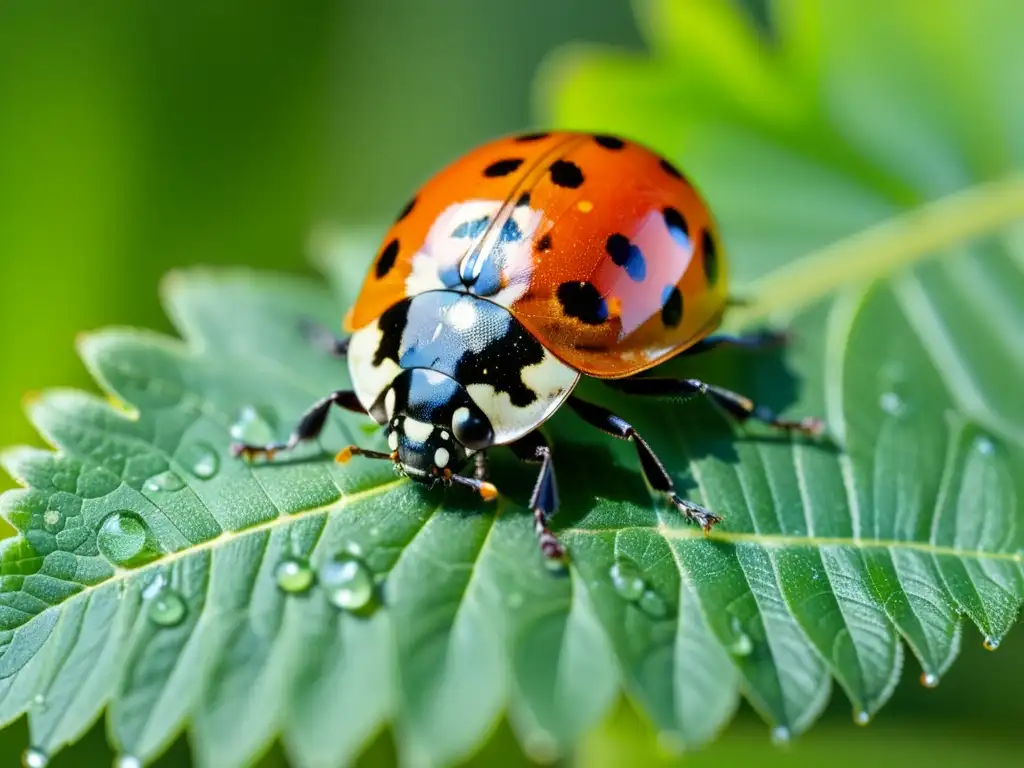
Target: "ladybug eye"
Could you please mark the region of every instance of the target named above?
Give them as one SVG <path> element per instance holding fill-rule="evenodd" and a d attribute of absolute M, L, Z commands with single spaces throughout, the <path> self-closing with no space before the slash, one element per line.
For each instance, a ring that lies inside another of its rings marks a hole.
<path fill-rule="evenodd" d="M 453 415 L 452 430 L 455 437 L 463 446 L 472 450 L 478 450 L 489 446 L 493 438 L 493 432 L 487 420 L 474 415 L 467 407 L 459 407 Z"/>

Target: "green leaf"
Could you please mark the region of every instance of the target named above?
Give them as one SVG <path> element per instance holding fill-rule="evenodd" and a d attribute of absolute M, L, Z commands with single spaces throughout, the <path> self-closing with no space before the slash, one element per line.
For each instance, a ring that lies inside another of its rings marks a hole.
<path fill-rule="evenodd" d="M 569 753 L 627 692 L 670 746 L 698 747 L 723 728 L 744 696 L 783 740 L 811 725 L 837 681 L 863 720 L 888 700 L 908 647 L 933 685 L 956 659 L 965 615 L 995 647 L 1014 623 L 1024 592 L 1024 422 L 1015 384 L 1024 372 L 1020 328 L 1024 303 L 1024 184 L 1020 176 L 1024 111 L 1002 65 L 1016 60 L 1016 6 L 950 0 L 914 11 L 908 4 L 870 3 L 851 17 L 812 1 L 777 3 L 778 43 L 768 47 L 728 2 L 649 2 L 641 5 L 653 52 L 649 56 L 577 50 L 548 66 L 550 110 L 560 124 L 625 132 L 660 147 L 706 187 L 750 302 L 732 323 L 785 319 L 797 340 L 784 354 L 731 352 L 668 366 L 731 387 L 793 415 L 826 415 L 838 445 L 781 439 L 755 426 L 740 429 L 700 403 L 655 405 L 615 396 L 589 381 L 582 392 L 630 419 L 666 462 L 683 492 L 727 518 L 708 538 L 650 499 L 630 446 L 587 433 L 568 412 L 551 420 L 564 506 L 555 525 L 573 555 L 567 573 L 543 565 L 524 502 L 534 475 L 498 451 L 493 474 L 505 494 L 492 509 L 461 493 L 420 490 L 370 461 L 334 465 L 332 448 L 381 442 L 354 414 L 333 414 L 322 441 L 293 460 L 250 466 L 227 455 L 233 435 L 283 436 L 308 403 L 347 382 L 346 366 L 302 344 L 295 330 L 301 318 L 336 324 L 374 247 L 355 239 L 326 262 L 337 296 L 315 281 L 246 272 L 187 272 L 169 278 L 163 298 L 184 342 L 130 329 L 84 336 L 80 353 L 111 401 L 68 390 L 47 393 L 28 404 L 29 417 L 57 451 L 11 450 L 4 463 L 25 488 L 3 495 L 0 508 L 20 533 L 0 549 L 0 719 L 8 723 L 28 711 L 33 746 L 52 756 L 105 713 L 114 748 L 148 762 L 188 729 L 199 766 L 245 766 L 279 737 L 296 766 L 346 765 L 389 726 L 407 763 L 448 764 L 472 754 L 506 716 L 529 756 L 542 760 Z M 347 585 L 371 590 L 369 605 L 339 590 L 338 558 L 348 558 Z M 954 72 L 935 58 L 950 49 L 964 52 Z"/>

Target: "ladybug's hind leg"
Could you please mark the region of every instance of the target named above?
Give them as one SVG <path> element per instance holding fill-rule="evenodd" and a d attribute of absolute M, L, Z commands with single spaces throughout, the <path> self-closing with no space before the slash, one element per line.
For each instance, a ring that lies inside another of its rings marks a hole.
<path fill-rule="evenodd" d="M 336 357 L 346 357 L 348 352 L 349 338 L 339 338 L 327 328 L 310 320 L 303 320 L 299 323 L 300 332 L 307 341 L 327 353 Z"/>
<path fill-rule="evenodd" d="M 327 414 L 333 404 L 351 411 L 366 414 L 354 392 L 345 390 L 339 390 L 318 401 L 305 412 L 294 429 L 286 442 L 271 443 L 264 445 L 257 445 L 242 443 L 236 443 L 231 446 L 231 454 L 249 459 L 259 456 L 264 456 L 271 459 L 278 453 L 292 450 L 301 443 L 318 437 L 326 422 Z"/>
<path fill-rule="evenodd" d="M 694 503 L 684 499 L 676 493 L 673 481 L 660 460 L 655 454 L 649 445 L 628 422 L 603 407 L 581 400 L 576 397 L 569 397 L 568 405 L 582 418 L 591 425 L 614 437 L 630 441 L 635 447 L 645 478 L 654 490 L 665 495 L 677 510 L 688 520 L 699 525 L 706 532 L 722 519 L 718 515 Z"/>
<path fill-rule="evenodd" d="M 774 348 L 785 345 L 790 338 L 786 333 L 774 331 L 764 331 L 756 333 L 742 335 L 718 334 L 706 337 L 697 342 L 680 354 L 684 356 L 692 356 L 700 354 L 722 347 L 731 347 L 754 350 Z"/>
<path fill-rule="evenodd" d="M 705 396 L 742 423 L 752 418 L 782 430 L 801 433 L 812 436 L 819 436 L 824 430 L 824 422 L 816 418 L 806 418 L 799 420 L 789 420 L 781 418 L 769 408 L 755 403 L 743 395 L 693 379 L 652 378 L 631 378 L 605 381 L 612 387 L 628 394 L 670 398 L 689 399 L 696 396 Z"/>
<path fill-rule="evenodd" d="M 517 457 L 526 462 L 540 464 L 540 471 L 530 501 L 530 506 L 533 511 L 535 528 L 541 550 L 546 557 L 557 560 L 563 558 L 565 554 L 564 549 L 556 537 L 547 527 L 548 521 L 558 507 L 558 496 L 551 450 L 545 438 L 540 432 L 535 430 L 509 445 Z"/>

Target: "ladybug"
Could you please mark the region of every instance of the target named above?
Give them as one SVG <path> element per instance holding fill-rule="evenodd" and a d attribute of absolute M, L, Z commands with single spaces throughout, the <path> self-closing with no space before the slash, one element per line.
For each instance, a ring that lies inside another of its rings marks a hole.
<path fill-rule="evenodd" d="M 306 334 L 348 360 L 353 389 L 334 392 L 310 407 L 285 443 L 233 446 L 234 455 L 272 457 L 320 434 L 331 405 L 370 415 L 384 430 L 388 453 L 351 446 L 338 453 L 339 462 L 358 456 L 393 461 L 400 472 L 418 482 L 468 486 L 489 501 L 497 497 L 496 487 L 487 480 L 486 450 L 504 444 L 523 460 L 540 464 L 531 502 L 540 548 L 547 557 L 563 558 L 563 547 L 546 526 L 558 503 L 551 449 L 538 428 L 565 404 L 587 423 L 635 446 L 646 481 L 687 519 L 708 531 L 721 517 L 679 496 L 662 462 L 634 427 L 611 411 L 572 395 L 582 376 L 596 377 L 620 391 L 638 396 L 707 397 L 740 421 L 755 419 L 785 430 L 818 435 L 824 426 L 818 419 L 785 420 L 741 395 L 698 380 L 639 376 L 658 364 L 681 353 L 694 354 L 725 345 L 756 347 L 779 337 L 713 335 L 727 305 L 728 271 L 715 222 L 696 189 L 672 163 L 639 144 L 612 136 L 548 131 L 501 138 L 472 150 L 429 180 L 401 211 L 388 233 L 343 326 L 350 335 L 340 340 L 321 328 Z M 459 473 L 472 460 L 472 474 Z"/>

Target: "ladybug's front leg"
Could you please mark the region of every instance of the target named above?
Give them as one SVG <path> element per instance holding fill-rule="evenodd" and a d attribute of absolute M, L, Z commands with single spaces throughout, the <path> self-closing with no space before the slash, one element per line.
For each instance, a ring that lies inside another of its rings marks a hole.
<path fill-rule="evenodd" d="M 291 450 L 304 441 L 315 439 L 320 433 L 325 425 L 328 412 L 333 404 L 351 411 L 366 414 L 354 392 L 345 390 L 339 390 L 318 401 L 305 412 L 294 429 L 286 442 L 257 445 L 236 443 L 231 446 L 231 454 L 249 459 L 258 456 L 264 456 L 271 459 L 278 453 Z"/>
<path fill-rule="evenodd" d="M 536 430 L 508 445 L 521 460 L 531 463 L 540 463 L 541 467 L 530 502 L 530 506 L 534 514 L 535 528 L 541 550 L 546 557 L 556 560 L 564 558 L 565 550 L 552 532 L 547 527 L 548 521 L 558 507 L 558 495 L 550 447 L 542 434 Z"/>
<path fill-rule="evenodd" d="M 649 445 L 629 423 L 605 408 L 571 396 L 567 402 L 577 414 L 591 425 L 614 437 L 630 441 L 635 447 L 645 478 L 654 490 L 664 494 L 675 507 L 686 519 L 700 525 L 706 533 L 717 523 L 722 520 L 719 516 L 703 507 L 682 498 L 675 492 L 674 483 L 663 465 Z"/>

